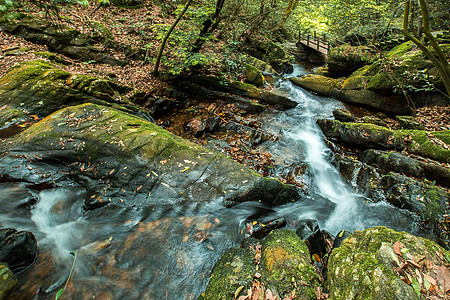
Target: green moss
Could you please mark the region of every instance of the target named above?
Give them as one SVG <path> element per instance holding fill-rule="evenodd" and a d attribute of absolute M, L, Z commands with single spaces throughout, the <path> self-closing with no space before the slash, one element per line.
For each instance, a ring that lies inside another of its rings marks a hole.
<path fill-rule="evenodd" d="M 397 82 L 392 75 L 393 74 L 387 73 L 380 73 L 368 78 L 367 84 L 366 88 L 372 90 L 386 90 L 390 89 L 397 84 Z"/>
<path fill-rule="evenodd" d="M 407 149 L 411 153 L 434 159 L 440 161 L 450 163 L 450 150 L 444 148 L 443 146 L 439 145 L 441 141 L 448 145 L 450 144 L 450 130 L 429 133 L 425 131 L 419 130 L 410 130 L 412 131 L 404 130 L 399 130 L 400 135 L 411 136 L 412 140 Z"/>
<path fill-rule="evenodd" d="M 277 291 L 282 298 L 287 297 L 295 293 L 299 299 L 315 299 L 314 286 L 319 285 L 318 275 L 315 272 L 311 263 L 309 250 L 305 242 L 300 239 L 295 232 L 285 229 L 272 231 L 266 238 L 262 240 L 262 249 L 263 253 L 261 258 L 262 268 L 264 272 L 264 281 L 266 281 L 268 286 Z"/>
<path fill-rule="evenodd" d="M 42 75 L 46 71 L 53 68 L 52 64 L 39 60 L 23 63 L 14 68 L 0 79 L 0 90 L 8 90 L 15 89 L 20 86 L 27 83 L 29 80 L 34 79 Z"/>
<path fill-rule="evenodd" d="M 47 59 L 54 63 L 65 65 L 67 65 L 71 63 L 67 61 L 58 55 L 56 54 L 44 51 L 38 51 L 33 53 Z"/>
<path fill-rule="evenodd" d="M 253 260 L 254 254 L 247 248 L 234 248 L 227 251 L 215 265 L 210 278 L 210 281 L 203 296 L 205 300 L 209 299 L 213 300 L 217 299 L 224 300 L 234 299 L 235 293 L 241 286 L 243 287 L 240 295 L 244 295 L 247 289 L 251 288 L 251 281 L 256 270 L 256 265 Z"/>
<path fill-rule="evenodd" d="M 406 42 L 396 46 L 392 49 L 389 52 L 389 53 L 385 56 L 389 58 L 393 58 L 399 56 L 400 56 L 408 52 L 414 47 L 414 43 L 412 41 L 408 41 Z"/>
<path fill-rule="evenodd" d="M 393 250 L 394 243 L 398 241 L 409 249 L 409 253 L 415 257 L 423 256 L 437 264 L 443 264 L 434 253 L 444 250 L 431 241 L 402 232 L 398 232 L 382 227 L 376 227 L 362 231 L 356 231 L 342 243 L 340 247 L 333 250 L 329 260 L 328 278 L 329 276 L 330 296 L 334 299 L 417 299 L 417 295 L 410 286 L 403 282 L 395 270 L 395 266 L 392 262 L 397 256 Z"/>
<path fill-rule="evenodd" d="M 3 24 L 13 20 L 20 20 L 26 17 L 27 15 L 24 13 L 11 12 L 3 15 L 0 19 L 0 24 Z"/>
<path fill-rule="evenodd" d="M 365 89 L 367 85 L 367 78 L 364 76 L 353 76 L 352 74 L 352 76 L 346 79 L 343 84 L 342 89 L 346 90 L 350 90 Z"/>

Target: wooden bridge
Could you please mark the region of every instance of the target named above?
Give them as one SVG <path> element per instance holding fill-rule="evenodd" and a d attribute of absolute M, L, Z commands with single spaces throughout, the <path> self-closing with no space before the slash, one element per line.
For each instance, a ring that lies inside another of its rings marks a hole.
<path fill-rule="evenodd" d="M 324 37 L 318 37 L 315 31 L 313 35 L 307 34 L 303 34 L 299 31 L 299 42 L 304 45 L 320 52 L 326 55 L 328 55 L 328 53 L 331 48 L 331 43 L 327 40 L 325 35 L 322 36 Z"/>

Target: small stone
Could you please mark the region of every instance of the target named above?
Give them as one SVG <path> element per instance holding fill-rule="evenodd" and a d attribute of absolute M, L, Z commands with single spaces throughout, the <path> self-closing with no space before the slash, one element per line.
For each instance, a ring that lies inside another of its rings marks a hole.
<path fill-rule="evenodd" d="M 190 132 L 197 136 L 204 132 L 206 128 L 206 124 L 199 120 L 195 118 L 194 118 L 190 120 L 189 120 L 184 127 L 185 130 Z"/>

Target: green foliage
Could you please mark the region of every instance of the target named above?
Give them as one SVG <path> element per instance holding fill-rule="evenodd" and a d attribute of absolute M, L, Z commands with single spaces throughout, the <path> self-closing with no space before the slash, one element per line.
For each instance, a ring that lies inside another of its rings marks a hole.
<path fill-rule="evenodd" d="M 13 5 L 13 1 L 11 0 L 0 0 L 0 12 L 6 12 L 8 9 L 9 8 Z"/>

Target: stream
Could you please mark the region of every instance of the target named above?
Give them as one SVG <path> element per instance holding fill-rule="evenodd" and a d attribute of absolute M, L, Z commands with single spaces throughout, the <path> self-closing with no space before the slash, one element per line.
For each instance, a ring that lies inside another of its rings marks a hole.
<path fill-rule="evenodd" d="M 336 100 L 313 95 L 281 78 L 275 87 L 300 104 L 296 108 L 283 112 L 261 116 L 262 129 L 280 136 L 279 141 L 263 143 L 260 147 L 272 154 L 273 160 L 292 166 L 301 166 L 304 172 L 298 175 L 308 188 L 308 194 L 301 200 L 273 208 L 268 208 L 257 202 L 240 204 L 231 208 L 225 208 L 221 199 L 213 199 L 207 203 L 194 202 L 186 195 L 185 200 L 174 204 L 169 202 L 132 207 L 107 206 L 85 213 L 82 198 L 87 192 L 82 182 L 67 180 L 64 186 L 41 190 L 33 190 L 24 182 L 0 182 L 0 228 L 9 227 L 33 232 L 37 239 L 40 252 L 35 263 L 19 275 L 19 288 L 13 291 L 10 299 L 53 299 L 56 292 L 66 283 L 75 258 L 74 268 L 64 298 L 71 299 L 195 299 L 205 290 L 213 266 L 225 251 L 231 247 L 238 246 L 245 236 L 245 221 L 253 214 L 263 212 L 265 220 L 284 216 L 288 228 L 295 230 L 300 221 L 311 218 L 318 220 L 319 226 L 334 235 L 343 229 L 350 231 L 382 225 L 398 230 L 421 235 L 412 215 L 383 201 L 375 202 L 356 192 L 340 178 L 340 174 L 330 163 L 333 154 L 324 143 L 322 134 L 316 123 L 317 118 L 330 118 L 334 109 L 344 107 Z M 295 66 L 294 73 L 288 76 L 297 76 L 306 72 L 299 66 Z M 37 198 L 38 202 L 30 207 L 25 204 L 32 198 Z"/>

